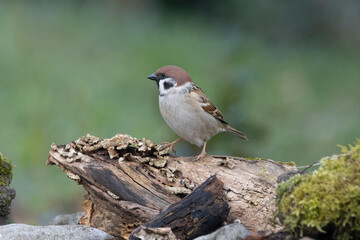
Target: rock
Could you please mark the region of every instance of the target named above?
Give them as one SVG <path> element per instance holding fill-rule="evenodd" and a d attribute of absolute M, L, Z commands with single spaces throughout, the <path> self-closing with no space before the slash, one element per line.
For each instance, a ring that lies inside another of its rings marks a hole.
<path fill-rule="evenodd" d="M 234 224 L 227 225 L 210 234 L 199 237 L 194 240 L 240 240 L 245 239 L 248 235 L 249 237 L 250 233 L 245 227 L 245 226 L 240 223 L 232 223 Z"/>
<path fill-rule="evenodd" d="M 8 223 L 10 211 L 11 202 L 15 197 L 15 190 L 11 188 L 8 186 L 0 186 L 0 225 L 3 225 Z"/>
<path fill-rule="evenodd" d="M 10 184 L 12 179 L 12 167 L 11 163 L 7 159 L 3 157 L 1 153 L 0 154 L 0 225 L 3 225 L 8 223 L 9 216 L 10 212 L 11 201 L 15 198 L 15 190 L 9 187 Z"/>
<path fill-rule="evenodd" d="M 142 240 L 175 240 L 177 239 L 170 227 L 160 228 L 150 228 L 144 227 L 142 226 L 140 230 L 136 233 L 134 235 L 135 238 Z"/>
<path fill-rule="evenodd" d="M 80 212 L 72 214 L 59 215 L 52 219 L 48 224 L 49 225 L 78 225 L 80 218 L 84 216 L 84 212 Z"/>
<path fill-rule="evenodd" d="M 0 226 L 0 239 L 13 240 L 46 240 L 50 239 L 65 240 L 81 240 L 85 239 L 90 240 L 115 239 L 114 237 L 98 229 L 82 225 L 61 225 L 51 226 L 34 226 L 23 224 L 7 224 L 9 225 Z"/>
<path fill-rule="evenodd" d="M 259 232 L 259 234 L 252 234 L 245 239 L 246 240 L 300 240 L 299 238 L 293 237 L 292 237 L 290 233 L 285 230 L 281 230 L 277 232 L 269 232 L 267 233 Z"/>

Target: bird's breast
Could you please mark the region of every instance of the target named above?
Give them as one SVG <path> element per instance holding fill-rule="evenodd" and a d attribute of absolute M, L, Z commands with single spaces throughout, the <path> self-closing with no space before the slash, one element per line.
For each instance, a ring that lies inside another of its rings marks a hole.
<path fill-rule="evenodd" d="M 209 140 L 213 136 L 219 132 L 219 122 L 212 116 L 204 111 L 199 103 L 189 97 L 189 94 L 172 94 L 170 95 L 159 96 L 159 105 L 160 111 L 165 121 L 174 132 L 187 141 L 198 146 L 202 146 L 204 142 Z"/>

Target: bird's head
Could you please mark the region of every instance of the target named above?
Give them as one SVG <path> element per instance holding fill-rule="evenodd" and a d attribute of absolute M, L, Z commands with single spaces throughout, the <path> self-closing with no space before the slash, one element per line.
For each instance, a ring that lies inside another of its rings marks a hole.
<path fill-rule="evenodd" d="M 192 80 L 190 76 L 186 71 L 179 67 L 175 66 L 166 66 L 159 68 L 156 72 L 146 77 L 148 78 L 148 79 L 156 81 L 160 94 L 161 95 L 163 95 L 167 93 L 176 87 L 180 87 L 187 83 L 192 82 Z"/>

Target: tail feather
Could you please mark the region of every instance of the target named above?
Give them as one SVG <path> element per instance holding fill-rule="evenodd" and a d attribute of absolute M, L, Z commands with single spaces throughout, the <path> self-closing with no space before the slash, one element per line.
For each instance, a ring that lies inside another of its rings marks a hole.
<path fill-rule="evenodd" d="M 243 133 L 234 128 L 230 127 L 232 126 L 226 125 L 225 130 L 227 132 L 241 138 L 245 140 L 248 140 L 247 136 Z"/>

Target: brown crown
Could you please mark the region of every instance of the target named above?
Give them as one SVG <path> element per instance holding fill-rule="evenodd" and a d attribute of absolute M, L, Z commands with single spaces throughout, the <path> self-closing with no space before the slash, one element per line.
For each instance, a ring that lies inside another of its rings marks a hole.
<path fill-rule="evenodd" d="M 190 76 L 186 71 L 179 67 L 175 66 L 165 66 L 158 69 L 155 74 L 158 75 L 160 75 L 164 73 L 168 76 L 173 78 L 177 83 L 178 86 L 180 86 L 188 82 L 192 82 L 192 80 Z"/>

